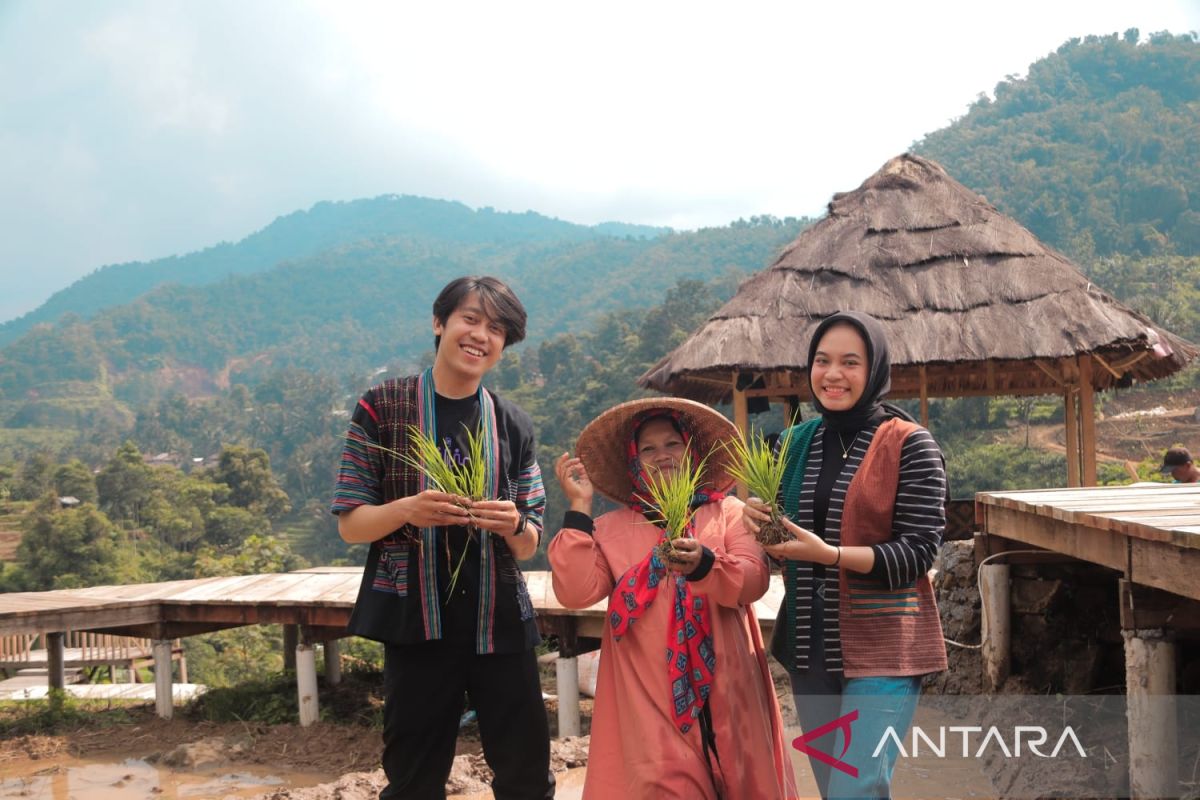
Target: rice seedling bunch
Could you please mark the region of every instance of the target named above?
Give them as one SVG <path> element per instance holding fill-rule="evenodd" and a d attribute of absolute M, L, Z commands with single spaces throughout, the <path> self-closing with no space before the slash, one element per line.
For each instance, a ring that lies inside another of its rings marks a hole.
<path fill-rule="evenodd" d="M 473 431 L 468 428 L 465 432 L 467 449 L 466 457 L 456 458 L 452 453 L 444 451 L 434 436 L 424 433 L 418 426 L 409 426 L 409 438 L 410 452 L 398 454 L 402 461 L 422 474 L 431 486 L 443 492 L 475 501 L 488 499 L 490 492 L 487 483 L 487 464 L 484 457 L 484 437 L 481 430 Z M 457 562 L 451 571 L 447 600 L 452 596 L 467 553 L 468 548 L 464 546 Z M 476 528 L 472 526 L 467 529 L 470 536 L 474 536 Z M 449 541 L 446 540 L 446 551 L 449 559 Z"/>
<path fill-rule="evenodd" d="M 410 453 L 400 454 L 400 458 L 407 464 L 424 475 L 431 486 L 441 491 L 474 500 L 485 500 L 488 493 L 486 464 L 483 453 L 484 438 L 481 431 L 466 430 L 467 454 L 460 462 L 444 451 L 434 436 L 425 433 L 416 426 L 409 426 Z"/>
<path fill-rule="evenodd" d="M 659 514 L 658 522 L 663 525 L 666 533 L 666 540 L 659 551 L 664 560 L 669 557 L 673 549 L 673 542 L 682 537 L 695 512 L 691 504 L 694 497 L 703 484 L 703 473 L 708 456 L 696 463 L 689 452 L 685 452 L 675 470 L 663 471 L 652 468 L 647 471 L 647 490 Z"/>
<path fill-rule="evenodd" d="M 774 448 L 760 432 L 752 434 L 748 440 L 740 434 L 722 444 L 732 457 L 728 470 L 733 478 L 746 486 L 750 494 L 761 499 L 770 506 L 771 519 L 761 526 L 756 537 L 760 545 L 769 546 L 788 541 L 794 538 L 780 520 L 779 497 L 785 470 L 788 451 L 791 439 L 791 428 L 780 441 L 778 448 Z"/>

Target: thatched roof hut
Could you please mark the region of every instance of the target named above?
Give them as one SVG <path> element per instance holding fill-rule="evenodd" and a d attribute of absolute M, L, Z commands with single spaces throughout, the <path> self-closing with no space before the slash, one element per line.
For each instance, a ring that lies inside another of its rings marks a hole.
<path fill-rule="evenodd" d="M 939 164 L 907 153 L 889 161 L 855 191 L 833 196 L 827 215 L 787 246 L 772 266 L 746 280 L 733 298 L 683 343 L 640 378 L 641 385 L 700 400 L 745 402 L 745 396 L 807 397 L 806 343 L 819 320 L 838 310 L 861 310 L 879 318 L 888 335 L 893 358 L 892 398 L 1062 394 L 1068 400 L 1068 450 L 1076 410 L 1090 427 L 1091 392 L 1134 380 L 1151 380 L 1175 373 L 1197 355 L 1196 347 L 1157 326 L 1094 285 L 1066 258 L 954 179 Z M 1079 482 L 1076 462 L 1072 483 Z"/>

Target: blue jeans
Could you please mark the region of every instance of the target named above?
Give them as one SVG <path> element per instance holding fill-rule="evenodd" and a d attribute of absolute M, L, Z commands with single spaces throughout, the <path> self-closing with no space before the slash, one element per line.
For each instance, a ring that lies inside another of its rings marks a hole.
<path fill-rule="evenodd" d="M 790 673 L 793 696 L 802 729 L 807 733 L 825 726 L 830 730 L 804 742 L 810 748 L 830 755 L 841 763 L 833 767 L 810 753 L 809 760 L 822 797 L 843 800 L 850 798 L 891 798 L 890 785 L 899 751 L 893 739 L 887 736 L 885 747 L 879 754 L 875 752 L 889 727 L 895 732 L 895 738 L 905 742 L 919 699 L 922 676 L 846 678 L 840 673 L 826 672 L 824 665 L 824 644 L 822 636 L 813 636 L 809 657 L 810 669 L 803 673 Z M 822 619 L 823 603 L 814 597 L 814 619 Z M 851 735 L 848 749 L 844 740 L 847 729 Z M 856 711 L 857 718 L 844 719 Z"/>

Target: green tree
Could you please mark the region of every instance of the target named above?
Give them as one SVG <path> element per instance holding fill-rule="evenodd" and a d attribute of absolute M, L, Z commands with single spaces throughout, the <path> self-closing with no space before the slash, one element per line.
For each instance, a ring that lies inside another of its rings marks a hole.
<path fill-rule="evenodd" d="M 118 530 L 108 518 L 94 506 L 87 504 L 71 509 L 60 509 L 56 496 L 47 493 L 28 513 L 24 521 L 24 534 L 17 551 L 17 558 L 30 589 L 39 590 L 72 588 L 120 582 L 121 574 L 120 534 Z"/>
<path fill-rule="evenodd" d="M 279 485 L 271 471 L 269 458 L 265 450 L 236 446 L 228 446 L 222 449 L 218 464 L 212 473 L 213 479 L 228 486 L 231 490 L 229 500 L 231 504 L 275 519 L 290 510 L 290 502 L 286 493 Z"/>
<path fill-rule="evenodd" d="M 77 459 L 73 459 L 67 463 L 59 466 L 54 471 L 54 483 L 55 489 L 59 496 L 74 497 L 82 502 L 96 504 L 98 500 L 98 494 L 95 477 L 91 469 Z"/>
<path fill-rule="evenodd" d="M 96 483 L 101 508 L 111 519 L 130 523 L 135 526 L 141 525 L 141 511 L 150 500 L 154 491 L 154 469 L 144 463 L 140 452 L 133 442 L 127 441 L 121 446 L 96 477 Z"/>

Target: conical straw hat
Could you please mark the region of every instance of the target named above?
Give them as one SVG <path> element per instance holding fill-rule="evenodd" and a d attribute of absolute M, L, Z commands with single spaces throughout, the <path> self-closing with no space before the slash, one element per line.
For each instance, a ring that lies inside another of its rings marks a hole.
<path fill-rule="evenodd" d="M 727 471 L 731 456 L 721 443 L 738 436 L 737 428 L 726 418 L 706 405 L 678 397 L 652 397 L 626 402 L 608 409 L 589 423 L 579 435 L 576 450 L 595 488 L 606 497 L 618 503 L 630 503 L 633 489 L 627 463 L 627 446 L 633 434 L 633 419 L 639 412 L 654 409 L 679 411 L 692 437 L 693 455 L 698 460 L 708 456 L 703 477 L 704 488 L 725 491 L 734 480 Z"/>

